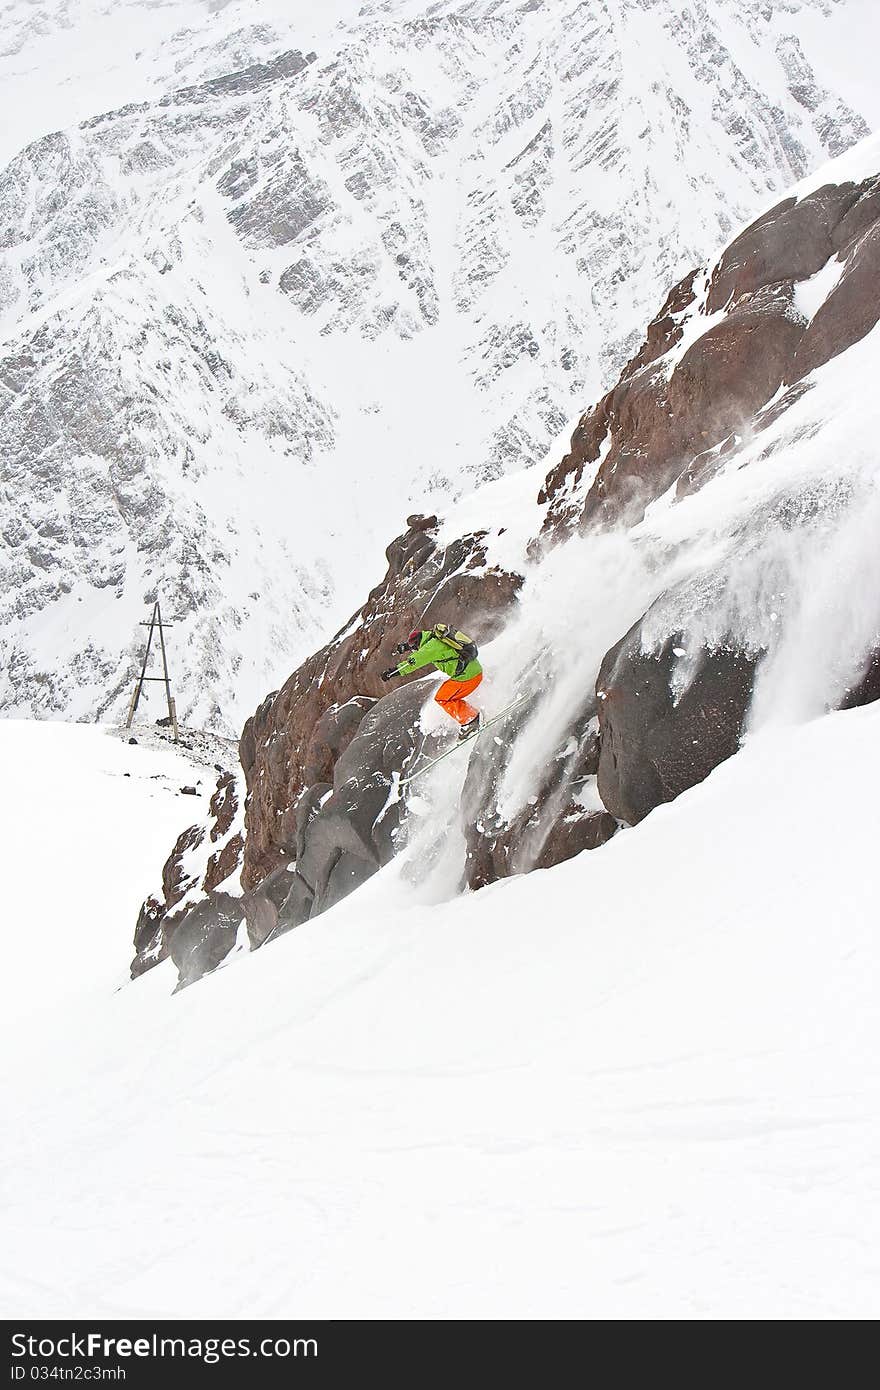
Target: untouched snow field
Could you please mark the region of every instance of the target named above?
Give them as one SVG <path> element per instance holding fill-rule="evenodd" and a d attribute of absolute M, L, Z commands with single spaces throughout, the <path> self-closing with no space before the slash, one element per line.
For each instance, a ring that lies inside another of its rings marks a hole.
<path fill-rule="evenodd" d="M 216 783 L 216 772 L 188 758 L 185 752 L 145 747 L 155 736 L 133 728 L 137 747 L 97 726 L 2 720 L 0 724 L 0 760 L 4 776 L 4 795 L 0 802 L 0 841 L 6 873 L 0 1004 L 4 1023 L 19 1040 L 22 1024 L 29 1019 L 36 1035 L 66 1007 L 99 1001 L 128 980 L 134 927 L 141 901 L 160 884 L 162 866 L 181 830 L 205 815 Z M 183 785 L 196 786 L 199 796 L 179 794 Z"/>
<path fill-rule="evenodd" d="M 880 834 L 880 705 L 760 733 L 704 783 L 595 853 L 441 906 L 423 906 L 395 863 L 341 907 L 172 998 L 170 966 L 114 993 L 128 958 L 137 902 L 169 837 L 160 785 L 143 772 L 153 755 L 105 740 L 93 729 L 0 724 L 4 762 L 13 779 L 3 840 L 14 898 L 4 919 L 6 983 L 17 1009 L 4 1008 L 5 1220 L 0 1295 L 9 1316 L 330 1316 L 868 1318 L 880 1313 L 877 891 L 870 872 Z M 76 814 L 62 815 L 43 790 L 38 842 L 23 803 L 29 782 L 50 781 Z M 42 906 L 34 907 L 26 885 L 38 883 Z"/>

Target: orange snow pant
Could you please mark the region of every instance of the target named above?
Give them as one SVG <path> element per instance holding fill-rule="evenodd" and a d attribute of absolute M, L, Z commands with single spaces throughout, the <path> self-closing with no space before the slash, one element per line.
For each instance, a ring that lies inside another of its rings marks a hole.
<path fill-rule="evenodd" d="M 464 698 L 475 690 L 482 680 L 482 672 L 467 681 L 447 680 L 439 687 L 435 699 L 442 709 L 460 724 L 464 724 L 476 717 L 477 711 Z"/>

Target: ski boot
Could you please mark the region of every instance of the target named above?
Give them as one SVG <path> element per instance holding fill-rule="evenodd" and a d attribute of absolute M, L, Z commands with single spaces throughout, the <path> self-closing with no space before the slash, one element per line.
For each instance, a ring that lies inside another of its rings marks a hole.
<path fill-rule="evenodd" d="M 482 725 L 482 713 L 478 712 L 475 717 L 460 727 L 459 737 L 462 741 L 476 735 L 479 731 Z"/>

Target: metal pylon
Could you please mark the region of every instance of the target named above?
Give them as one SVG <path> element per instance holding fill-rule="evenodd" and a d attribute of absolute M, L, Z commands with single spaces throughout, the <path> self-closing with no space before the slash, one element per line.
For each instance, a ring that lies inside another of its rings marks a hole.
<path fill-rule="evenodd" d="M 171 627 L 172 623 L 163 623 L 159 600 L 155 601 L 150 620 L 139 624 L 149 628 L 142 666 L 129 707 L 126 728 L 130 728 L 146 681 L 162 682 L 165 686 L 169 716 L 175 743 L 179 742 L 179 731 L 177 721 L 175 701 L 171 693 L 171 689 L 164 635 L 164 630 Z M 163 676 L 150 676 L 146 674 L 148 661 L 153 637 L 158 630 L 163 670 Z"/>

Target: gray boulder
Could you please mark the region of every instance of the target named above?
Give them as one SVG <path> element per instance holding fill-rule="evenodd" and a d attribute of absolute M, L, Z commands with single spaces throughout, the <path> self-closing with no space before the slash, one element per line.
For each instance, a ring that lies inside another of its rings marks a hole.
<path fill-rule="evenodd" d="M 222 892 L 208 895 L 187 912 L 170 937 L 168 950 L 179 973 L 179 979 L 175 992 L 194 982 L 217 967 L 234 946 L 244 911 L 241 899 Z"/>
<path fill-rule="evenodd" d="M 397 689 L 362 713 L 356 732 L 334 765 L 332 790 L 324 781 L 307 788 L 297 804 L 297 851 L 296 872 L 280 914 L 279 930 L 286 930 L 328 909 L 357 888 L 392 858 L 404 808 L 396 780 L 421 747 L 420 712 L 430 694 L 420 681 Z"/>
<path fill-rule="evenodd" d="M 498 737 L 479 739 L 471 756 L 462 799 L 465 842 L 465 884 L 475 890 L 504 877 L 549 867 L 606 842 L 617 830 L 617 821 L 598 805 L 598 797 L 583 795 L 591 783 L 594 787 L 599 759 L 599 749 L 595 699 L 592 691 L 586 692 L 583 705 L 559 741 L 558 749 L 536 780 L 534 791 L 526 804 L 509 820 L 499 810 L 499 790 L 519 731 L 535 708 L 530 702 L 512 711 L 498 727 Z"/>
<path fill-rule="evenodd" d="M 714 767 L 737 752 L 752 693 L 758 656 L 731 646 L 701 649 L 692 677 L 684 690 L 676 696 L 672 683 L 677 660 L 675 649 L 684 643 L 680 633 L 669 637 L 659 651 L 642 651 L 643 618 L 608 652 L 602 662 L 597 683 L 600 742 L 598 790 L 610 814 L 632 825 L 640 821 L 653 809 L 704 779 Z"/>

